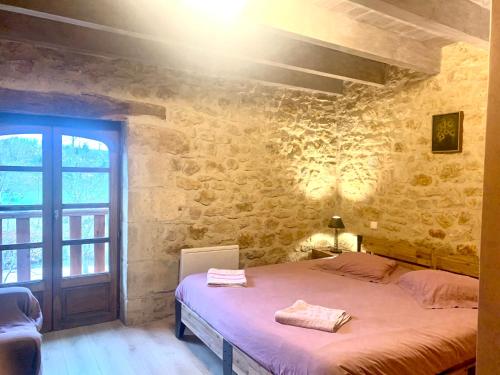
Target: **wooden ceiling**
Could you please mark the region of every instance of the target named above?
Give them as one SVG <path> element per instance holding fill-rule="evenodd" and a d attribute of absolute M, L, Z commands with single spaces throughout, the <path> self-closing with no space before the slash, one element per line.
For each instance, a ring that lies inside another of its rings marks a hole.
<path fill-rule="evenodd" d="M 359 4 L 354 1 L 338 0 L 313 0 L 314 5 L 327 9 L 332 12 L 343 14 L 353 20 L 395 33 L 402 37 L 416 40 L 422 42 L 437 42 L 444 45 L 451 42 L 443 36 L 432 31 L 425 27 L 420 27 L 416 25 L 383 13 L 366 6 Z"/>
<path fill-rule="evenodd" d="M 383 0 L 312 0 L 315 5 L 325 7 L 331 11 L 344 13 L 355 20 L 397 33 L 401 36 L 425 42 L 436 41 L 439 45 L 444 45 L 459 41 L 466 41 L 480 46 L 487 47 L 489 32 L 489 8 L 486 0 L 455 0 L 451 1 L 435 0 Z"/>
<path fill-rule="evenodd" d="M 125 58 L 175 69 L 193 71 L 216 76 L 241 77 L 273 84 L 328 93 L 341 93 L 344 80 L 378 86 L 384 85 L 387 66 L 393 65 L 433 74 L 439 72 L 442 45 L 463 41 L 488 49 L 489 19 L 489 0 L 483 0 L 264 0 L 248 0 L 244 16 L 236 25 L 221 27 L 204 19 L 193 19 L 188 22 L 186 13 L 179 11 L 178 5 L 184 0 L 74 0 L 70 1 L 50 0 L 0 0 L 0 39 L 23 41 L 99 55 Z"/>

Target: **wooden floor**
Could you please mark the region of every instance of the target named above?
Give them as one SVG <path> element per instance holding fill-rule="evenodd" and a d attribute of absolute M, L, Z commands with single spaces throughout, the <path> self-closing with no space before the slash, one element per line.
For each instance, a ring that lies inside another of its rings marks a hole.
<path fill-rule="evenodd" d="M 43 375 L 126 375 L 133 374 L 148 375 L 152 374 L 173 375 L 222 374 L 222 362 L 202 343 L 192 335 L 186 335 L 184 340 L 180 341 L 175 338 L 173 331 L 173 320 L 163 320 L 136 327 L 126 327 L 119 321 L 49 333 L 44 335 L 42 349 Z"/>

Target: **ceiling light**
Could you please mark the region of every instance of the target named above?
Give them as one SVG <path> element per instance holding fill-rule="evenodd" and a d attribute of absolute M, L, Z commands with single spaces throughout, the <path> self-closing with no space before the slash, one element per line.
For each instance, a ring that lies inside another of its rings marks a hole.
<path fill-rule="evenodd" d="M 186 5 L 192 10 L 196 12 L 201 13 L 205 16 L 223 22 L 231 22 L 240 16 L 245 7 L 247 0 L 183 0 Z"/>

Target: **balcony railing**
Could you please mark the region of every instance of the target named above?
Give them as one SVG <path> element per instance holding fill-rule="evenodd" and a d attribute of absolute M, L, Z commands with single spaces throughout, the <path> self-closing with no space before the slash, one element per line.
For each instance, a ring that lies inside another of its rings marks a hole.
<path fill-rule="evenodd" d="M 5 245 L 16 244 L 15 249 L 4 248 L 0 253 L 0 284 L 41 280 L 43 275 L 43 251 L 50 251 L 50 249 L 43 249 L 42 228 L 42 220 L 30 220 L 34 219 L 42 219 L 42 211 L 7 211 L 0 213 L 0 244 Z M 63 240 L 74 240 L 106 237 L 106 217 L 109 208 L 93 208 L 91 209 L 69 209 L 63 211 Z M 106 242 L 89 244 L 94 248 L 90 255 L 88 250 L 83 255 L 82 248 L 83 244 L 72 244 L 64 246 L 61 253 L 63 267 L 62 272 L 63 276 L 75 276 L 83 274 L 106 272 Z M 20 248 L 18 244 L 29 244 L 26 248 Z"/>

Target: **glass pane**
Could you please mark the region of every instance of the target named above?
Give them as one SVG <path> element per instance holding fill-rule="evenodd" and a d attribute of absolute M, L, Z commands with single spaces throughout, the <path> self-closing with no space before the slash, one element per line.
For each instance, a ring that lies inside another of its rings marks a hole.
<path fill-rule="evenodd" d="M 42 172 L 28 172 L 6 171 L 0 171 L 0 205 L 38 205 L 42 204 L 42 197 L 43 193 L 42 184 Z"/>
<path fill-rule="evenodd" d="M 105 272 L 109 272 L 109 248 L 108 243 L 102 243 L 98 244 L 70 245 L 63 246 L 63 250 L 62 254 L 63 258 L 62 265 L 63 269 L 62 270 L 63 277 L 83 275 L 88 275 Z"/>
<path fill-rule="evenodd" d="M 62 167 L 109 167 L 109 151 L 107 146 L 102 142 L 90 139 L 79 137 L 63 135 L 62 138 Z"/>
<path fill-rule="evenodd" d="M 63 203 L 67 204 L 74 203 L 109 203 L 109 173 L 67 172 L 63 172 Z"/>
<path fill-rule="evenodd" d="M 33 249 L 21 250 L 9 250 L 1 252 L 0 275 L 0 283 L 5 284 L 19 282 L 42 280 L 43 276 L 43 252 L 41 248 L 31 248 Z"/>
<path fill-rule="evenodd" d="M 63 240 L 74 239 L 85 239 L 101 237 L 107 237 L 108 235 L 109 221 L 108 208 L 93 208 L 91 209 L 77 209 L 63 210 Z"/>
<path fill-rule="evenodd" d="M 4 135 L 0 136 L 0 165 L 5 166 L 42 166 L 42 134 L 16 134 L 14 135 Z"/>
<path fill-rule="evenodd" d="M 7 212 L 0 212 L 1 244 L 11 244 L 31 242 L 42 242 L 43 238 L 42 211 L 9 211 Z"/>

